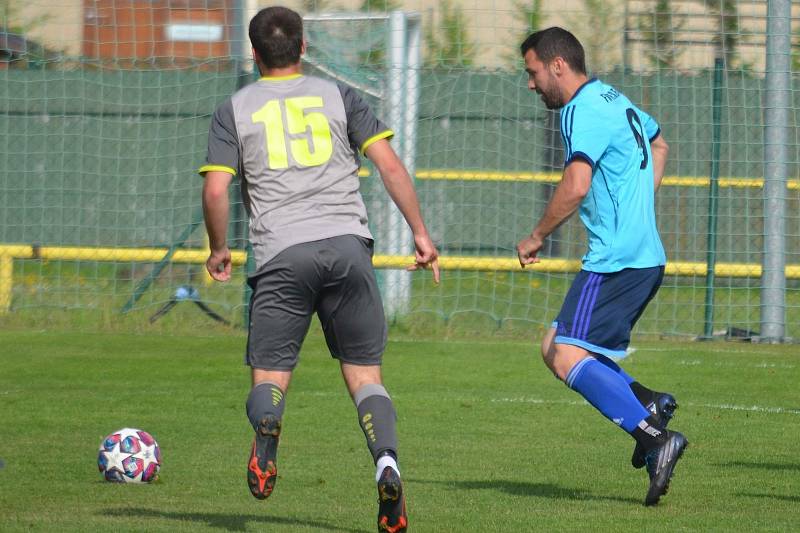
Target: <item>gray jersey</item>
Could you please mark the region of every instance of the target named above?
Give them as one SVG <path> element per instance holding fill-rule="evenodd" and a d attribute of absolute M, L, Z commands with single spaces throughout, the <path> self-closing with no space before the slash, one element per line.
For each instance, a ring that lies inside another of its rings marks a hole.
<path fill-rule="evenodd" d="M 198 172 L 221 170 L 241 178 L 244 204 L 249 216 L 249 233 L 258 270 L 288 246 L 348 234 L 372 238 L 367 226 L 366 208 L 359 192 L 359 154 L 375 141 L 391 137 L 394 133 L 379 121 L 354 90 L 319 78 L 294 75 L 280 78 L 264 78 L 240 90 L 218 107 L 214 114 L 210 128 L 206 163 Z"/>

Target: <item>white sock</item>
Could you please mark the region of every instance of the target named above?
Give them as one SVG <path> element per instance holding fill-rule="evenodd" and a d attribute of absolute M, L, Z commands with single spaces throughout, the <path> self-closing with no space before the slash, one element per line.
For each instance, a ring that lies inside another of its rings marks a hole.
<path fill-rule="evenodd" d="M 391 466 L 399 475 L 399 469 L 397 464 L 395 460 L 392 456 L 387 454 L 380 457 L 377 462 L 376 467 L 376 482 L 378 482 L 383 471 L 387 466 Z"/>

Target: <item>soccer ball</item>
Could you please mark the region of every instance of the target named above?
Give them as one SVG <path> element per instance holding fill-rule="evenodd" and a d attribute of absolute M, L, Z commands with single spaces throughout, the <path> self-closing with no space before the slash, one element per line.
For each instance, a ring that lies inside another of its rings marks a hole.
<path fill-rule="evenodd" d="M 107 481 L 127 483 L 147 483 L 156 480 L 161 464 L 161 455 L 159 446 L 153 437 L 148 433 L 142 430 L 130 428 L 124 428 L 110 434 L 104 439 L 99 448 L 98 461 L 99 470 Z"/>

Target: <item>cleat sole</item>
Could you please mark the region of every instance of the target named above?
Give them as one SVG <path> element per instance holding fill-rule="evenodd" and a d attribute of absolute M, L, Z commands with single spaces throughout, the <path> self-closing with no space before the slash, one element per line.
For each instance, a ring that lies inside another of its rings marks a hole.
<path fill-rule="evenodd" d="M 378 484 L 378 500 L 379 504 L 378 523 L 378 531 L 388 533 L 401 533 L 406 531 L 408 523 L 402 485 L 398 476 L 392 472 L 389 476 L 389 480 L 382 477 Z M 392 469 L 387 466 L 386 469 Z"/>
<path fill-rule="evenodd" d="M 281 429 L 281 421 L 271 417 L 265 417 L 260 423 L 253 443 L 247 470 L 247 477 L 248 487 L 251 493 L 256 499 L 263 500 L 270 496 L 274 488 L 277 478 L 277 468 L 276 463 L 277 447 Z"/>

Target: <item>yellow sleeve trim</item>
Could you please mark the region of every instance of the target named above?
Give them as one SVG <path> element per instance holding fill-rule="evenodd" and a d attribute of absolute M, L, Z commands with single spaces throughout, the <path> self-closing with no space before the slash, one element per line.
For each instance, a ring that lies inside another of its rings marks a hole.
<path fill-rule="evenodd" d="M 383 139 L 389 138 L 394 136 L 394 132 L 391 130 L 386 130 L 367 139 L 362 145 L 360 150 L 362 154 L 365 154 L 366 149 L 371 145 L 377 141 Z"/>
<path fill-rule="evenodd" d="M 207 172 L 212 171 L 217 171 L 226 172 L 232 175 L 232 176 L 236 176 L 236 170 L 230 167 L 221 165 L 203 165 L 198 171 L 199 174 L 203 175 Z"/>

